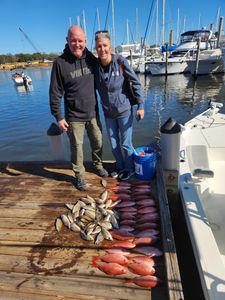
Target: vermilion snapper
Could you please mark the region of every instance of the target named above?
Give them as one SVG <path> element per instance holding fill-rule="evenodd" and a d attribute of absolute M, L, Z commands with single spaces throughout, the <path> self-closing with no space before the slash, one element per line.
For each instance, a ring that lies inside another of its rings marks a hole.
<path fill-rule="evenodd" d="M 153 259 L 153 258 L 142 255 L 135 255 L 137 256 L 129 257 L 128 256 L 128 260 L 133 263 L 139 263 L 146 262 L 152 266 L 155 266 L 156 265 L 154 260 Z"/>
<path fill-rule="evenodd" d="M 124 230 L 119 229 L 117 230 L 110 231 L 111 234 L 113 238 L 118 240 L 125 241 L 132 241 L 134 240 L 134 236 L 133 234 L 129 232 Z"/>
<path fill-rule="evenodd" d="M 155 276 L 151 275 L 148 275 L 144 276 L 136 277 L 131 279 L 127 279 L 123 282 L 128 283 L 133 283 L 141 287 L 148 288 L 152 288 L 156 286 L 161 283 L 161 280 Z"/>
<path fill-rule="evenodd" d="M 113 254 L 107 254 L 103 256 L 97 257 L 99 256 L 94 256 L 92 260 L 92 265 L 96 265 L 96 263 L 100 260 L 109 263 L 117 263 L 123 266 L 127 266 L 129 262 L 127 258 L 127 257 L 122 254 L 114 253 L 115 254 L 111 253 Z"/>
<path fill-rule="evenodd" d="M 132 249 L 132 252 L 135 252 L 147 255 L 151 257 L 156 256 L 162 256 L 163 254 L 163 252 L 157 248 L 156 247 L 148 246 L 140 247 L 142 246 L 138 247 L 136 247 Z"/>
<path fill-rule="evenodd" d="M 127 269 L 123 266 L 117 263 L 101 263 L 99 264 L 95 262 L 93 263 L 93 267 L 95 267 L 99 269 L 105 273 L 109 275 L 118 275 L 125 274 L 127 273 Z"/>
<path fill-rule="evenodd" d="M 136 208 L 132 206 L 128 207 L 125 207 L 119 208 L 117 209 L 121 212 L 137 212 L 137 208 Z"/>
<path fill-rule="evenodd" d="M 138 210 L 138 214 L 143 214 L 155 212 L 157 211 L 157 208 L 152 206 L 146 206 L 148 207 L 139 208 Z"/>
<path fill-rule="evenodd" d="M 156 201 L 150 198 L 144 198 L 146 199 L 142 199 L 140 200 L 136 199 L 136 205 L 139 206 L 155 206 L 157 205 Z"/>
<path fill-rule="evenodd" d="M 137 224 L 135 225 L 135 229 L 139 230 L 143 230 L 147 229 L 156 228 L 160 226 L 156 223 L 154 222 L 146 222 L 148 223 Z"/>
<path fill-rule="evenodd" d="M 139 237 L 134 239 L 133 242 L 134 244 L 135 242 L 136 246 L 141 245 L 149 245 L 153 244 L 159 240 L 159 237 L 153 236 L 148 236 L 146 237 Z"/>
<path fill-rule="evenodd" d="M 152 265 L 147 263 L 148 262 L 140 262 L 142 263 L 138 262 L 140 263 L 132 263 L 128 264 L 128 269 L 132 272 L 139 275 L 151 275 L 155 274 L 155 269 Z"/>
<path fill-rule="evenodd" d="M 136 245 L 133 243 L 129 241 L 116 241 L 118 242 L 114 242 L 110 243 L 110 246 L 112 248 L 118 248 L 116 247 L 120 248 L 124 248 L 131 249 L 135 247 Z M 108 247 L 109 245 L 105 246 Z"/>

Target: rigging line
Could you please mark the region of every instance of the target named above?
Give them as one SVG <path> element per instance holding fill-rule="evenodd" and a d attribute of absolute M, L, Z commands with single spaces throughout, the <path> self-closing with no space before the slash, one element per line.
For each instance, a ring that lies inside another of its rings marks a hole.
<path fill-rule="evenodd" d="M 144 47 L 145 42 L 148 29 L 149 23 L 150 23 L 150 19 L 152 12 L 153 8 L 154 0 L 152 0 L 151 8 L 150 11 L 148 19 L 146 28 L 144 37 L 141 47 L 141 54 L 142 52 L 142 51 Z"/>
<path fill-rule="evenodd" d="M 108 2 L 107 12 L 105 21 L 104 30 L 106 30 L 107 23 L 109 11 L 110 4 L 110 0 Z"/>
<path fill-rule="evenodd" d="M 94 38 L 95 28 L 97 15 L 97 11 L 95 14 L 95 16 L 94 23 L 92 35 L 91 49 L 93 52 L 93 46 Z"/>

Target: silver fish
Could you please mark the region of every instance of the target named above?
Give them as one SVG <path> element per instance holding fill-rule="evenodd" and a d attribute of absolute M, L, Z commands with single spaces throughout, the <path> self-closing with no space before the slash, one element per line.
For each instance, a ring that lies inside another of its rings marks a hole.
<path fill-rule="evenodd" d="M 107 186 L 107 181 L 103 179 L 101 179 L 101 184 L 105 189 Z"/>
<path fill-rule="evenodd" d="M 80 231 L 80 234 L 82 238 L 88 241 L 93 241 L 94 239 L 91 235 L 87 235 L 84 231 Z"/>
<path fill-rule="evenodd" d="M 60 232 L 63 224 L 62 220 L 59 218 L 57 218 L 55 224 L 56 229 L 59 233 Z"/>
<path fill-rule="evenodd" d="M 67 216 L 63 214 L 61 215 L 61 219 L 64 225 L 68 227 L 70 230 L 70 224 L 71 224 Z"/>
<path fill-rule="evenodd" d="M 113 240 L 113 239 L 109 231 L 103 227 L 101 227 L 101 231 L 103 235 L 106 240 Z"/>
<path fill-rule="evenodd" d="M 72 211 L 72 210 L 74 206 L 75 205 L 66 203 L 65 205 L 68 209 Z"/>
<path fill-rule="evenodd" d="M 95 229 L 94 229 L 92 233 L 95 234 L 99 233 L 100 231 L 101 233 L 101 226 L 99 226 L 97 225 Z"/>
<path fill-rule="evenodd" d="M 97 244 L 101 243 L 104 239 L 104 237 L 102 233 L 100 232 L 99 232 L 96 237 L 95 242 L 95 244 Z"/>
<path fill-rule="evenodd" d="M 100 194 L 100 198 L 105 202 L 107 200 L 108 196 L 108 192 L 106 189 Z"/>
<path fill-rule="evenodd" d="M 80 201 L 78 201 L 73 207 L 72 212 L 73 214 L 78 211 L 79 211 L 81 206 L 80 205 Z"/>
<path fill-rule="evenodd" d="M 119 228 L 119 225 L 115 216 L 113 215 L 111 215 L 111 218 L 112 226 L 117 229 Z"/>
<path fill-rule="evenodd" d="M 110 199 L 106 201 L 105 206 L 107 208 L 111 207 L 112 203 L 113 203 L 111 199 Z"/>
<path fill-rule="evenodd" d="M 68 218 L 71 224 L 72 222 L 73 224 L 74 220 L 73 216 L 71 212 L 70 211 L 67 215 Z"/>
<path fill-rule="evenodd" d="M 77 224 L 73 223 L 71 223 L 70 228 L 72 231 L 76 232 L 80 232 L 81 230 L 81 229 Z"/>
<path fill-rule="evenodd" d="M 112 224 L 110 222 L 104 221 L 102 222 L 100 222 L 99 225 L 105 228 L 106 230 L 107 228 L 107 230 L 112 228 Z"/>

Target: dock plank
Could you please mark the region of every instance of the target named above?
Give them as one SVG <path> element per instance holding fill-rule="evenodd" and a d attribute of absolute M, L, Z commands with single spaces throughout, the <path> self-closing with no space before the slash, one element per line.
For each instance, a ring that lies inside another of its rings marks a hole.
<path fill-rule="evenodd" d="M 16 162 L 14 163 L 0 163 L 0 187 L 2 192 L 0 196 L 0 291 L 3 300 L 26 299 L 37 300 L 72 299 L 83 300 L 90 299 L 103 300 L 107 299 L 174 300 L 182 300 L 182 293 L 172 292 L 172 288 L 177 289 L 179 285 L 168 284 L 168 277 L 171 282 L 180 280 L 178 269 L 166 261 L 171 258 L 165 252 L 176 250 L 165 246 L 164 257 L 157 259 L 157 274 L 162 280 L 162 285 L 153 289 L 143 289 L 131 283 L 126 284 L 124 279 L 138 276 L 130 273 L 118 276 L 110 276 L 92 267 L 92 257 L 98 255 L 104 255 L 106 246 L 111 242 L 105 242 L 97 246 L 80 238 L 79 233 L 75 233 L 64 227 L 58 234 L 55 228 L 55 220 L 60 214 L 68 212 L 65 203 L 75 203 L 81 196 L 90 195 L 96 198 L 104 189 L 100 184 L 101 179 L 92 172 L 87 165 L 87 176 L 89 184 L 89 191 L 83 192 L 76 190 L 72 183 L 73 175 L 68 163 L 59 164 L 49 163 Z M 108 185 L 114 184 L 116 180 L 111 178 L 107 178 Z M 168 272 L 167 268 L 174 268 Z M 166 235 L 171 234 L 167 230 Z M 172 263 L 176 263 L 175 258 Z"/>

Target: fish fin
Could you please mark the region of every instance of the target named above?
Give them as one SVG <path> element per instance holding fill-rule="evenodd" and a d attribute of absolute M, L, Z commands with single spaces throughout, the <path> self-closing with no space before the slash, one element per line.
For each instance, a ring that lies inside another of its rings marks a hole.
<path fill-rule="evenodd" d="M 97 263 L 100 259 L 101 258 L 97 256 L 93 256 L 92 259 L 92 267 L 97 267 L 98 265 L 98 263 Z"/>

